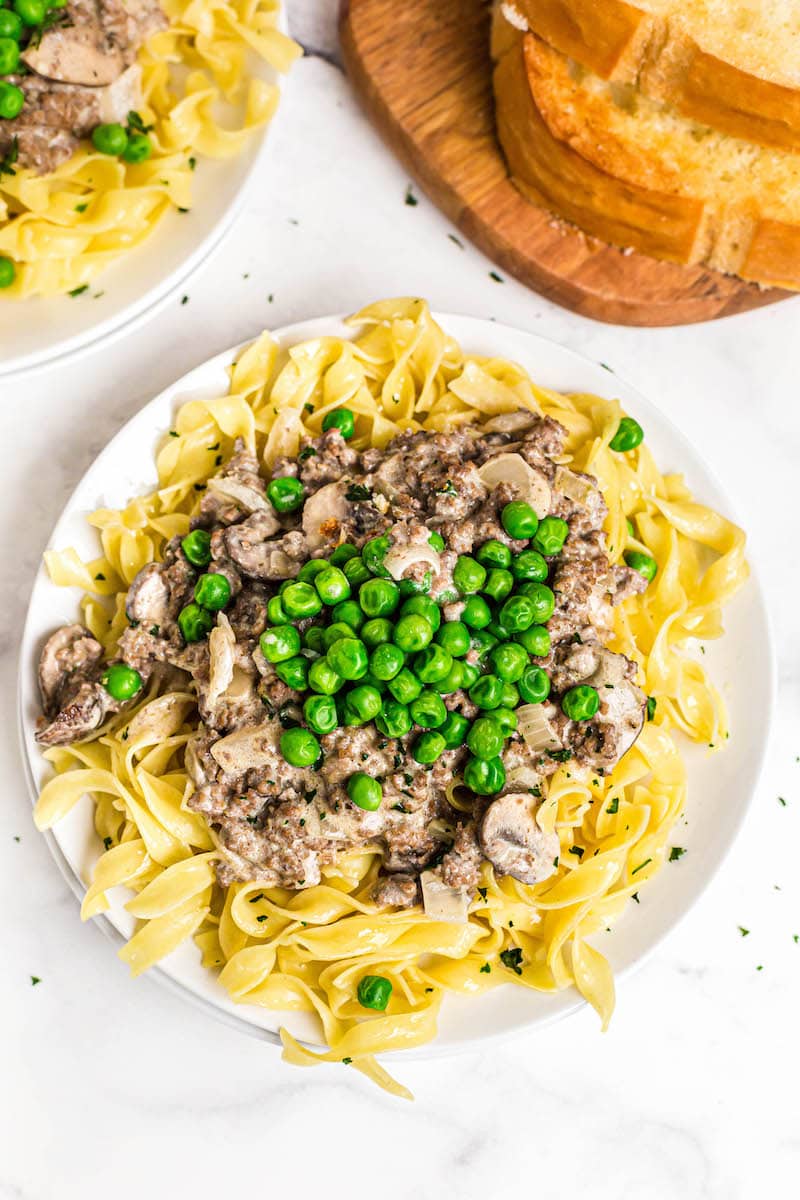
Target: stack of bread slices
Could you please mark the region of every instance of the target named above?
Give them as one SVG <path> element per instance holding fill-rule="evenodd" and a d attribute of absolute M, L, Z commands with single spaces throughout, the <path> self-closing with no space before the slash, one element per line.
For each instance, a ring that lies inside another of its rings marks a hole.
<path fill-rule="evenodd" d="M 493 25 L 494 79 L 499 137 L 515 184 L 531 200 L 606 242 L 673 262 L 704 265 L 763 284 L 800 288 L 800 0 L 496 0 Z"/>

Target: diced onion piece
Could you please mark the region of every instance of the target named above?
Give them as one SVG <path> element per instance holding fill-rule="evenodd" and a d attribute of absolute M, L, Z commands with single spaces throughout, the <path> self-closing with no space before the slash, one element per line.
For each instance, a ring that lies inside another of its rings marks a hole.
<path fill-rule="evenodd" d="M 156 744 L 174 735 L 180 729 L 187 711 L 195 704 L 194 697 L 184 693 L 170 692 L 151 701 L 141 708 L 127 725 L 128 745 L 132 746 L 146 741 L 151 744 Z"/>
<path fill-rule="evenodd" d="M 463 924 L 467 922 L 469 896 L 466 889 L 448 887 L 434 870 L 428 870 L 421 873 L 420 878 L 423 900 L 423 907 L 426 915 L 434 920 Z"/>
<path fill-rule="evenodd" d="M 490 432 L 515 433 L 530 429 L 537 419 L 536 414 L 523 410 L 518 410 L 510 413 L 501 413 L 487 421 L 481 426 L 481 433 Z"/>
<path fill-rule="evenodd" d="M 412 542 L 390 548 L 385 556 L 383 564 L 395 581 L 401 580 L 409 569 L 421 562 L 427 564 L 431 569 L 434 575 L 438 575 L 441 568 L 441 562 L 439 554 L 426 542 Z"/>
<path fill-rule="evenodd" d="M 248 727 L 234 732 L 222 738 L 210 747 L 210 754 L 225 773 L 240 775 L 249 769 L 264 766 L 275 759 L 277 752 L 277 742 L 275 729 L 270 722 L 260 726 Z"/>
<path fill-rule="evenodd" d="M 507 772 L 506 779 L 506 785 L 510 787 L 517 785 L 523 788 L 530 789 L 539 785 L 543 777 L 541 772 L 530 766 L 526 765 L 521 765 L 512 768 Z"/>
<path fill-rule="evenodd" d="M 341 481 L 335 481 L 324 486 L 307 498 L 304 505 L 302 516 L 302 526 L 310 551 L 317 549 L 336 539 L 333 535 L 335 526 L 340 525 L 351 513 L 351 503 L 346 499 L 344 487 Z M 323 527 L 330 531 L 326 536 Z"/>
<path fill-rule="evenodd" d="M 491 490 L 505 482 L 516 488 L 520 498 L 529 504 L 540 519 L 550 512 L 552 497 L 550 485 L 542 473 L 533 469 L 519 453 L 503 453 L 492 458 L 482 465 L 477 472 L 484 484 Z"/>
<path fill-rule="evenodd" d="M 269 510 L 269 505 L 265 496 L 255 489 L 240 481 L 222 476 L 223 477 L 211 477 L 208 481 L 208 489 L 217 495 L 234 502 L 245 511 L 251 514 L 257 511 Z M 280 527 L 276 519 L 275 529 L 267 532 L 274 532 Z"/>
<path fill-rule="evenodd" d="M 212 707 L 233 681 L 234 669 L 234 654 L 236 643 L 235 635 L 228 619 L 224 613 L 220 612 L 217 618 L 217 624 L 209 636 L 209 684 L 207 696 L 207 704 Z"/>
<path fill-rule="evenodd" d="M 528 704 L 519 707 L 516 711 L 518 722 L 518 729 L 529 748 L 536 751 L 560 748 L 560 743 L 555 734 L 548 712 L 553 713 L 553 707 L 540 704 Z"/>
<path fill-rule="evenodd" d="M 589 505 L 596 489 L 589 480 L 581 477 L 567 468 L 559 466 L 556 470 L 554 484 L 555 490 L 562 493 L 574 502 L 583 506 Z"/>

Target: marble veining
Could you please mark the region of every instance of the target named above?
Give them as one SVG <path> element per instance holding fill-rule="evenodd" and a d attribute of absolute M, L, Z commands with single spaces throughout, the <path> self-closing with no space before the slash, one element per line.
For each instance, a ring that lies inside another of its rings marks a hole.
<path fill-rule="evenodd" d="M 800 881 L 794 849 L 800 840 L 800 574 L 794 498 L 800 447 L 800 299 L 711 325 L 663 330 L 614 329 L 569 314 L 507 279 L 493 281 L 491 263 L 465 242 L 416 187 L 417 206 L 404 203 L 408 179 L 361 114 L 336 63 L 335 0 L 290 0 L 290 21 L 308 54 L 295 68 L 258 186 L 233 233 L 162 314 L 128 338 L 27 379 L 0 383 L 6 438 L 0 640 L 2 804 L 0 808 L 0 908 L 2 919 L 0 1118 L 0 1200 L 139 1200 L 143 1197 L 276 1195 L 439 1199 L 443 1194 L 486 1199 L 514 1193 L 599 1200 L 740 1200 L 797 1194 L 800 954 Z M 146 978 L 132 983 L 100 931 L 80 924 L 76 904 L 33 827 L 16 743 L 15 696 L 18 638 L 41 549 L 69 492 L 98 451 L 134 410 L 190 366 L 265 326 L 345 310 L 389 294 L 425 295 L 440 309 L 485 316 L 536 331 L 608 364 L 658 403 L 695 441 L 736 503 L 768 590 L 780 659 L 780 698 L 769 758 L 745 831 L 721 873 L 692 913 L 639 972 L 622 981 L 612 1030 L 602 1036 L 590 1012 L 493 1049 L 395 1067 L 418 1098 L 412 1107 L 385 1097 L 344 1066 L 305 1071 L 285 1067 L 275 1050 L 216 1024 Z"/>

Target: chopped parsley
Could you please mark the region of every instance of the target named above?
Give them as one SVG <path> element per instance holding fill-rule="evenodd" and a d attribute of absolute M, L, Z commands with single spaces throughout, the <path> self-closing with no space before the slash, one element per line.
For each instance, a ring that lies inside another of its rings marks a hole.
<path fill-rule="evenodd" d="M 371 492 L 369 488 L 362 484 L 351 484 L 348 488 L 345 494 L 345 498 L 349 501 L 353 502 L 366 501 L 371 499 Z"/>
<path fill-rule="evenodd" d="M 522 961 L 523 953 L 520 948 L 516 947 L 502 951 L 499 957 L 504 966 L 513 971 L 518 975 L 522 975 L 522 969 L 521 965 Z"/>
<path fill-rule="evenodd" d="M 607 808 L 606 812 L 613 815 L 619 812 L 619 798 L 615 797 L 611 802 Z"/>
<path fill-rule="evenodd" d="M 458 247 L 463 250 L 464 248 L 464 244 L 456 235 L 452 233 L 448 233 L 448 238 Z"/>
<path fill-rule="evenodd" d="M 648 696 L 646 707 L 647 720 L 652 721 L 655 716 L 657 705 L 657 699 L 653 696 Z"/>
<path fill-rule="evenodd" d="M 632 894 L 631 898 L 638 904 L 640 903 L 640 899 L 638 893 L 639 892 L 636 892 Z"/>
<path fill-rule="evenodd" d="M 480 973 L 491 973 L 491 968 L 490 963 L 486 962 L 479 969 Z"/>
<path fill-rule="evenodd" d="M 742 937 L 746 937 L 750 934 L 750 930 L 740 925 L 737 927 Z"/>
<path fill-rule="evenodd" d="M 88 202 L 83 202 L 85 203 L 80 203 L 74 206 L 74 211 L 80 213 L 84 213 L 88 208 Z"/>
<path fill-rule="evenodd" d="M 263 915 L 258 915 L 256 919 L 258 923 L 262 923 L 264 922 L 268 919 L 267 915 L 261 914 Z"/>
<path fill-rule="evenodd" d="M 485 903 L 487 900 L 488 889 L 485 887 L 478 887 L 477 891 Z"/>
<path fill-rule="evenodd" d="M 35 986 L 41 982 L 41 978 L 33 975 L 31 975 L 30 978 L 32 986 Z"/>
<path fill-rule="evenodd" d="M 784 797 L 780 796 L 777 797 L 777 798 L 780 805 L 784 807 L 786 807 L 787 802 L 786 801 Z"/>
<path fill-rule="evenodd" d="M 505 283 L 503 277 L 493 270 L 489 272 L 489 278 L 498 283 Z"/>
<path fill-rule="evenodd" d="M 69 291 L 68 294 L 69 296 L 74 298 L 86 292 L 89 288 L 89 284 L 83 284 Z"/>
<path fill-rule="evenodd" d="M 258 894 L 248 899 L 251 904 L 256 902 L 264 898 L 264 892 L 259 892 Z"/>
<path fill-rule="evenodd" d="M 311 457 L 317 455 L 317 452 L 315 448 L 311 446 L 306 446 L 298 455 L 298 461 L 304 462 Z"/>
<path fill-rule="evenodd" d="M 344 1065 L 350 1065 L 352 1062 L 352 1058 L 348 1056 L 343 1058 L 341 1060 Z"/>
<path fill-rule="evenodd" d="M 678 860 L 686 853 L 686 849 L 678 846 L 671 847 L 668 861 L 672 862 Z"/>
<path fill-rule="evenodd" d="M 563 763 L 569 761 L 571 757 L 571 751 L 568 749 L 563 749 L 561 750 L 551 750 L 547 751 L 547 754 L 550 759 L 554 761 Z"/>
<path fill-rule="evenodd" d="M 574 845 L 569 849 L 569 853 L 577 856 L 579 859 L 582 858 L 585 852 L 585 849 L 576 845 Z"/>
<path fill-rule="evenodd" d="M 16 173 L 13 164 L 17 163 L 19 150 L 18 141 L 18 137 L 14 136 L 11 146 L 2 159 L 0 159 L 0 178 L 4 175 L 14 176 Z"/>
<path fill-rule="evenodd" d="M 184 295 L 181 299 L 180 303 L 182 304 L 180 305 L 185 305 L 187 304 L 189 300 L 189 296 L 188 295 Z"/>
<path fill-rule="evenodd" d="M 652 862 L 652 858 L 648 858 L 630 873 L 634 875 L 643 869 L 647 865 Z"/>
<path fill-rule="evenodd" d="M 112 839 L 109 835 L 103 838 L 103 843 L 106 850 L 110 849 L 113 843 Z"/>
<path fill-rule="evenodd" d="M 404 203 L 408 206 L 417 206 L 419 202 L 413 191 L 411 183 L 406 188 Z"/>

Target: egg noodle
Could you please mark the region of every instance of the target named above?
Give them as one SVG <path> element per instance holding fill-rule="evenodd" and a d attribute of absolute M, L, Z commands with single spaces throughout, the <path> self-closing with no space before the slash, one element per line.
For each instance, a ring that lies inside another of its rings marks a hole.
<path fill-rule="evenodd" d="M 522 408 L 553 417 L 569 430 L 562 462 L 596 476 L 609 508 L 605 529 L 612 562 L 632 547 L 655 557 L 659 570 L 648 590 L 617 607 L 611 647 L 637 662 L 641 684 L 656 702 L 654 717 L 608 778 L 564 762 L 543 785 L 539 824 L 560 837 L 557 874 L 534 886 L 495 873 L 487 861 L 466 925 L 433 921 L 419 910 L 383 912 L 370 899 L 380 862 L 378 849 L 362 848 L 324 869 L 321 884 L 297 892 L 243 881 L 222 889 L 215 882 L 216 843 L 203 818 L 185 807 L 193 788 L 184 766 L 184 749 L 199 727 L 194 697 L 189 691 L 147 695 L 84 742 L 44 752 L 56 774 L 43 788 L 34 816 L 40 829 L 55 825 L 86 792 L 94 798 L 96 831 L 105 845 L 82 905 L 84 919 L 108 909 L 107 890 L 121 885 L 136 893 L 125 907 L 140 924 L 120 954 L 136 976 L 192 937 L 231 998 L 238 1003 L 316 1014 L 327 1051 L 315 1054 L 283 1030 L 284 1056 L 298 1065 L 344 1060 L 400 1096 L 408 1094 L 375 1062 L 375 1053 L 420 1045 L 434 1037 L 441 998 L 450 991 L 470 996 L 508 982 L 548 993 L 574 984 L 607 1024 L 615 1002 L 609 964 L 588 939 L 611 924 L 663 865 L 671 829 L 685 805 L 686 776 L 675 734 L 718 747 L 728 736 L 725 706 L 702 666 L 686 653 L 688 641 L 722 634 L 721 608 L 748 576 L 742 531 L 693 499 L 679 475 L 662 475 L 645 443 L 623 456 L 608 449 L 622 414 L 619 402 L 592 395 L 563 395 L 539 387 L 513 362 L 469 356 L 438 326 L 422 300 L 400 299 L 376 302 L 349 320 L 360 332 L 351 340 L 325 336 L 281 352 L 267 332 L 245 349 L 231 369 L 228 395 L 183 403 L 157 454 L 158 489 L 118 510 L 100 509 L 88 519 L 100 533 L 103 556 L 84 565 L 73 549 L 45 555 L 54 583 L 84 589 L 83 620 L 112 657 L 125 626 L 125 591 L 139 569 L 161 556 L 165 541 L 186 531 L 220 449 L 225 459 L 240 436 L 268 469 L 278 455 L 297 456 L 302 436 L 319 436 L 326 412 L 346 404 L 356 415 L 355 448 L 383 447 L 401 430 L 448 431 Z M 394 987 L 386 1013 L 367 1017 L 354 995 L 364 973 L 385 975 Z M 523 954 L 515 969 L 502 964 L 499 952 L 517 947 Z"/>
<path fill-rule="evenodd" d="M 50 174 L 39 176 L 22 169 L 0 170 L 0 256 L 10 257 L 16 265 L 16 282 L 0 292 L 2 299 L 60 295 L 89 283 L 107 264 L 147 240 L 167 211 L 188 211 L 192 202 L 193 168 L 200 157 L 223 159 L 239 154 L 252 132 L 270 122 L 278 103 L 278 88 L 251 74 L 247 59 L 253 53 L 283 73 L 302 50 L 276 27 L 280 0 L 160 0 L 170 27 L 153 35 L 139 53 L 143 99 L 139 114 L 151 129 L 152 156 L 144 162 L 128 165 L 119 158 L 98 153 L 87 139 L 70 158 Z"/>

